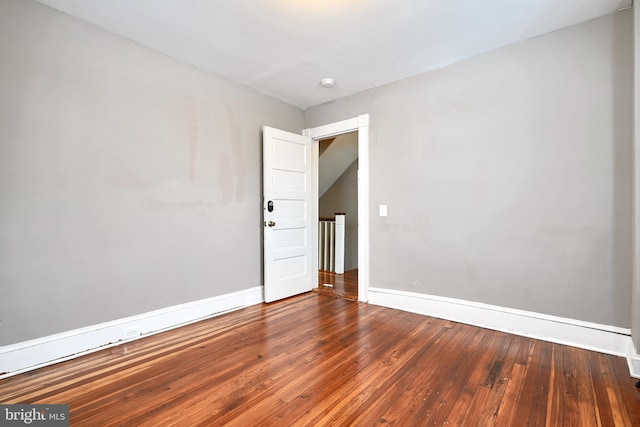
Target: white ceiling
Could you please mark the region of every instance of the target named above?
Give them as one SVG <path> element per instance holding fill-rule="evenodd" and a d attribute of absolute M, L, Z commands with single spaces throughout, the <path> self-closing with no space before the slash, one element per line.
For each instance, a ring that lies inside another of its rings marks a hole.
<path fill-rule="evenodd" d="M 243 84 L 303 109 L 374 87 L 439 68 L 486 51 L 593 19 L 631 6 L 631 0 L 232 0 L 37 0 L 42 3 L 175 58 L 187 62 L 238 83 Z M 325 77 L 334 77 L 337 85 L 331 89 L 322 88 L 318 82 Z"/>

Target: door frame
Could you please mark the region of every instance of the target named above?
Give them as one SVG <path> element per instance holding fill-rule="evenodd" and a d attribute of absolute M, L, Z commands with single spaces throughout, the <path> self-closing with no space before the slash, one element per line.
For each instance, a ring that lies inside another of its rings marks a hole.
<path fill-rule="evenodd" d="M 315 218 L 316 226 L 312 229 L 313 243 L 313 266 L 315 273 L 313 279 L 313 287 L 318 288 L 318 224 L 319 210 L 318 201 L 319 140 L 356 131 L 358 132 L 358 301 L 368 302 L 369 276 L 369 149 L 369 114 L 364 114 L 357 117 L 317 127 L 304 129 L 302 134 L 312 138 L 312 185 L 313 199 L 312 213 Z"/>

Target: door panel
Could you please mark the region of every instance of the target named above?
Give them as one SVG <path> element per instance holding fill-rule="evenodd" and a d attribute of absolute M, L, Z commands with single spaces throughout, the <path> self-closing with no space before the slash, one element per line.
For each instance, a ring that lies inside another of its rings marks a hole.
<path fill-rule="evenodd" d="M 263 132 L 264 238 L 264 263 L 265 301 L 269 302 L 310 291 L 312 287 L 312 231 L 315 220 L 312 216 L 312 143 L 311 138 L 264 126 Z M 268 209 L 271 201 L 272 210 Z"/>

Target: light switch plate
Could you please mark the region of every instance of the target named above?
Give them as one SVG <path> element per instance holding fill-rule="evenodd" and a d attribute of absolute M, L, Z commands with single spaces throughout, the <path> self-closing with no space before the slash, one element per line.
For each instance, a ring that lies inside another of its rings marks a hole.
<path fill-rule="evenodd" d="M 386 217 L 387 215 L 387 205 L 379 205 L 379 215 L 382 217 Z"/>

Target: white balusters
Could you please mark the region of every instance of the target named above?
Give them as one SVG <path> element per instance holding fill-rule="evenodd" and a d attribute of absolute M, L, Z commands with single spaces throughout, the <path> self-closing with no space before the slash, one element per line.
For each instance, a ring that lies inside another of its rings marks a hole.
<path fill-rule="evenodd" d="M 319 270 L 330 271 L 340 274 L 344 274 L 345 234 L 345 220 L 346 216 L 343 214 L 335 214 L 335 220 L 319 220 L 319 227 L 318 251 L 319 255 Z"/>

